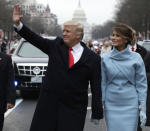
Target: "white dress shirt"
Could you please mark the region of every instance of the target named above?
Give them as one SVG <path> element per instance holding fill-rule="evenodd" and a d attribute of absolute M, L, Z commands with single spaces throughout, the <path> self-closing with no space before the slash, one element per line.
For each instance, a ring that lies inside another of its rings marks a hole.
<path fill-rule="evenodd" d="M 16 31 L 20 31 L 22 29 L 23 25 L 23 23 L 21 21 L 20 23 L 17 27 L 15 24 L 13 26 L 18 30 Z"/>
<path fill-rule="evenodd" d="M 73 56 L 74 60 L 74 64 L 78 62 L 81 57 L 82 54 L 84 49 L 79 42 L 77 45 L 76 43 L 76 45 L 72 47 L 72 51 L 71 52 Z"/>
<path fill-rule="evenodd" d="M 137 44 L 133 45 L 135 46 L 131 46 L 129 43 L 129 47 L 130 51 L 132 51 L 132 47 L 134 48 L 134 50 L 135 52 L 137 48 Z"/>

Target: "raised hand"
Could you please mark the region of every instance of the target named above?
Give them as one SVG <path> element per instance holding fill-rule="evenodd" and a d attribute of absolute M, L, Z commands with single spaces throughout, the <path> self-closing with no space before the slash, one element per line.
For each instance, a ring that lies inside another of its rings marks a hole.
<path fill-rule="evenodd" d="M 18 26 L 22 17 L 23 17 L 21 13 L 21 7 L 19 5 L 15 5 L 13 11 L 13 18 L 12 18 L 15 25 Z"/>

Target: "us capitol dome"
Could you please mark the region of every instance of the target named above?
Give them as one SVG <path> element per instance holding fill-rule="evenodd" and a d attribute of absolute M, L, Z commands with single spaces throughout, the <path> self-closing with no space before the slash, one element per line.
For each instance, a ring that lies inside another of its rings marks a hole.
<path fill-rule="evenodd" d="M 90 40 L 91 38 L 91 27 L 87 22 L 87 20 L 86 15 L 84 11 L 81 7 L 80 0 L 79 1 L 78 5 L 73 14 L 72 20 L 74 20 L 79 21 L 82 25 L 83 23 L 84 29 L 84 36 L 83 40 L 86 41 Z"/>

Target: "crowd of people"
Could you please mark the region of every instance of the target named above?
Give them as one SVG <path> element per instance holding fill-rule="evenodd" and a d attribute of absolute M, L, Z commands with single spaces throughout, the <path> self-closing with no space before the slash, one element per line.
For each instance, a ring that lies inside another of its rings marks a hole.
<path fill-rule="evenodd" d="M 19 39 L 9 40 L 7 39 L 9 38 L 0 38 L 0 51 L 4 53 L 9 55 L 13 54 L 14 51 L 18 45 Z"/>
<path fill-rule="evenodd" d="M 62 38 L 58 37 L 54 40 L 45 39 L 32 31 L 25 25 L 21 21 L 22 17 L 20 5 L 15 5 L 13 12 L 14 29 L 19 35 L 44 52 L 49 56 L 48 66 L 46 75 L 44 79 L 43 85 L 34 114 L 30 129 L 30 131 L 83 131 L 86 117 L 88 101 L 88 90 L 89 82 L 92 95 L 92 109 L 91 122 L 96 125 L 98 125 L 100 120 L 105 116 L 106 127 L 107 125 L 107 131 L 141 131 L 144 126 L 150 126 L 150 94 L 148 89 L 150 82 L 150 63 L 149 61 L 150 55 L 149 51 L 137 44 L 137 38 L 136 31 L 128 25 L 121 23 L 116 23 L 112 30 L 112 39 L 101 43 L 89 41 L 86 45 L 82 40 L 84 34 L 84 30 L 83 26 L 80 22 L 72 20 L 68 21 L 63 24 Z M 6 86 L 0 85 L 0 93 L 4 95 L 5 101 L 6 102 L 0 103 L 1 107 L 5 107 L 1 114 L 3 115 L 6 110 L 14 106 L 14 95 L 13 84 L 14 75 L 12 70 L 11 57 L 2 55 L 0 59 L 0 71 L 5 72 L 6 76 L 3 80 L 10 84 Z M 2 66 L 3 59 L 9 61 L 10 63 Z M 0 120 L 1 129 L 2 131 L 3 120 Z M 7 72 L 3 69 L 7 68 Z M 6 99 L 9 95 L 10 99 Z"/>
<path fill-rule="evenodd" d="M 92 40 L 94 41 L 90 40 L 86 43 L 87 47 L 88 47 L 93 51 L 101 56 L 105 53 L 111 50 L 112 48 L 112 41 L 110 40 L 104 40 L 99 42 L 94 40 Z"/>

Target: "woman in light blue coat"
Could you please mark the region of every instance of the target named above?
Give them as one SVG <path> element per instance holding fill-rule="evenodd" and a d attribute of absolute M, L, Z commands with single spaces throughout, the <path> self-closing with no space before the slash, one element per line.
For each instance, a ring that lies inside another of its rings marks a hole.
<path fill-rule="evenodd" d="M 113 50 L 105 54 L 102 58 L 102 96 L 104 104 L 105 118 L 106 123 L 107 127 L 107 131 L 137 131 L 138 117 L 140 114 L 141 127 L 143 127 L 145 123 L 146 119 L 145 111 L 146 111 L 145 103 L 146 103 L 147 82 L 144 63 L 141 57 L 138 53 L 130 51 L 128 44 L 130 44 L 133 40 L 134 39 L 133 32 L 132 28 L 125 24 L 117 24 L 113 29 L 113 34 L 112 38 L 113 46 Z"/>

